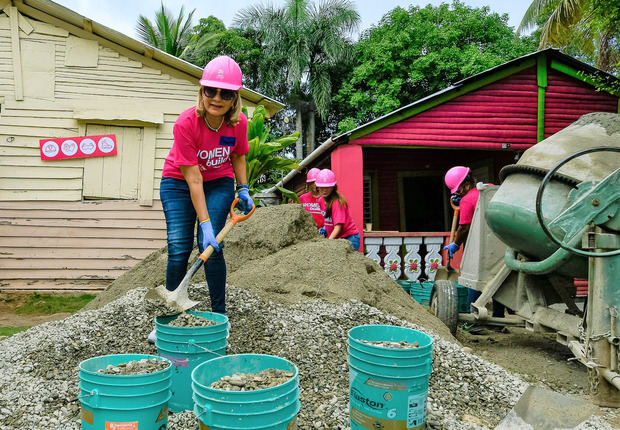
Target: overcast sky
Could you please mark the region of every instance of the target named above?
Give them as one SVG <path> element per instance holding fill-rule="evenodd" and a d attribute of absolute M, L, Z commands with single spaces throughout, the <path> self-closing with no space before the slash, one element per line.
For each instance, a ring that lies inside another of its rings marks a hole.
<path fill-rule="evenodd" d="M 135 31 L 135 24 L 139 15 L 144 15 L 153 20 L 154 14 L 161 4 L 160 0 L 53 0 L 56 2 L 86 17 L 137 39 Z M 238 10 L 257 4 L 266 4 L 265 1 L 241 0 L 163 0 L 164 5 L 176 14 L 182 5 L 187 12 L 196 9 L 193 22 L 197 23 L 200 18 L 213 15 L 223 21 L 228 28 Z M 410 5 L 424 6 L 428 4 L 438 5 L 443 1 L 379 0 L 352 0 L 356 4 L 362 20 L 360 30 L 364 30 L 377 23 L 383 15 L 397 6 L 406 8 Z M 489 5 L 492 11 L 509 15 L 509 25 L 516 28 L 531 1 L 527 0 L 464 0 L 464 3 L 474 7 Z M 272 0 L 271 4 L 278 5 L 284 4 L 285 0 Z"/>

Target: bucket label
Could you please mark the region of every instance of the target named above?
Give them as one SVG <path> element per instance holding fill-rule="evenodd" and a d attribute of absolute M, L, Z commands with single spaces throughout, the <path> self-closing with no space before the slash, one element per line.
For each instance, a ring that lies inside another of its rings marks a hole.
<path fill-rule="evenodd" d="M 156 422 L 158 422 L 164 420 L 168 415 L 168 408 L 167 406 L 162 408 L 156 420 Z"/>
<path fill-rule="evenodd" d="M 199 422 L 200 426 L 199 425 L 200 430 L 210 430 L 210 427 L 204 424 L 201 421 Z"/>
<path fill-rule="evenodd" d="M 288 425 L 286 430 L 295 430 L 297 429 L 296 416 Z"/>
<path fill-rule="evenodd" d="M 371 430 L 377 429 L 388 430 L 406 430 L 407 421 L 385 419 L 369 415 L 355 408 L 351 408 L 350 415 L 350 419 L 363 428 Z"/>
<path fill-rule="evenodd" d="M 178 367 L 189 367 L 189 358 L 187 357 L 176 357 L 162 354 L 158 354 L 162 357 L 166 358 L 170 360 L 173 366 Z"/>
<path fill-rule="evenodd" d="M 85 422 L 92 425 L 94 422 L 94 416 L 93 412 L 83 408 L 82 406 L 81 413 L 81 419 Z"/>
<path fill-rule="evenodd" d="M 426 409 L 427 393 L 425 392 L 423 393 L 416 394 L 408 396 L 407 421 L 407 428 L 417 428 L 417 426 L 424 425 L 426 421 Z"/>
<path fill-rule="evenodd" d="M 110 422 L 106 421 L 105 426 L 105 430 L 138 430 L 138 422 Z"/>

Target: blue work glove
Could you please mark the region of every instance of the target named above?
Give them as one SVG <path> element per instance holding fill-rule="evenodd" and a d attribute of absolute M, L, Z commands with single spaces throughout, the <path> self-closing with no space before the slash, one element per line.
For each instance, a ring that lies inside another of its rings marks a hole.
<path fill-rule="evenodd" d="M 326 232 L 326 228 L 324 227 L 322 227 L 318 229 L 319 234 L 320 234 L 326 237 L 327 236 Z"/>
<path fill-rule="evenodd" d="M 451 258 L 453 258 L 454 255 L 459 249 L 461 247 L 453 242 L 443 248 L 443 250 L 448 250 L 449 256 Z"/>
<path fill-rule="evenodd" d="M 251 210 L 254 205 L 253 201 L 249 194 L 248 185 L 241 185 L 237 187 L 239 201 L 238 206 L 240 210 L 244 212 L 244 214 L 248 214 Z"/>
<path fill-rule="evenodd" d="M 211 222 L 210 220 L 205 220 L 200 223 L 200 227 L 202 232 L 202 240 L 203 250 L 207 248 L 210 244 L 213 247 L 215 252 L 219 252 L 220 248 L 218 243 L 215 237 Z"/>
<path fill-rule="evenodd" d="M 451 199 L 453 203 L 455 206 L 459 206 L 460 202 L 462 198 L 462 197 L 456 194 L 453 194 L 451 197 Z"/>

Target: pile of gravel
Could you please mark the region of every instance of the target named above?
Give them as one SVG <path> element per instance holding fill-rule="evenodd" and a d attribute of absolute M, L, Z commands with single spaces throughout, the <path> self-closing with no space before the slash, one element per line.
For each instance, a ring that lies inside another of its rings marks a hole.
<path fill-rule="evenodd" d="M 78 389 L 78 363 L 93 356 L 123 353 L 156 354 L 156 349 L 145 340 L 153 325 L 153 315 L 143 299 L 146 289 L 134 289 L 123 297 L 98 310 L 79 313 L 63 320 L 43 324 L 0 342 L 0 422 L 3 429 L 45 428 L 71 430 L 80 428 Z M 350 328 L 364 324 L 390 324 L 414 328 L 418 327 L 358 301 L 336 304 L 318 300 L 287 306 L 264 300 L 247 290 L 229 286 L 227 298 L 232 327 L 227 354 L 246 353 L 262 353 L 280 356 L 294 362 L 299 368 L 302 407 L 298 419 L 298 429 L 348 429 L 348 392 L 347 333 Z M 515 403 L 526 387 L 526 383 L 503 369 L 465 352 L 458 346 L 429 333 L 434 339 L 434 360 L 428 399 L 428 423 L 434 429 L 478 429 L 493 428 Z M 198 425 L 191 411 L 170 415 L 168 429 L 197 429 Z M 203 285 L 192 285 L 190 292 L 193 298 L 204 300 L 198 310 L 209 308 L 207 288 Z M 610 425 L 594 417 L 591 426 L 582 428 L 611 429 Z"/>

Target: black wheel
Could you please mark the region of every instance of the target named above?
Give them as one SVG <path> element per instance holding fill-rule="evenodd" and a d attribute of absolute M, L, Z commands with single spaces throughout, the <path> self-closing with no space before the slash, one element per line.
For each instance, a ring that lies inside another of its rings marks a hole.
<path fill-rule="evenodd" d="M 458 321 L 458 295 L 456 283 L 448 280 L 437 280 L 435 282 L 430 305 L 431 312 L 447 326 L 452 334 L 455 335 Z"/>

